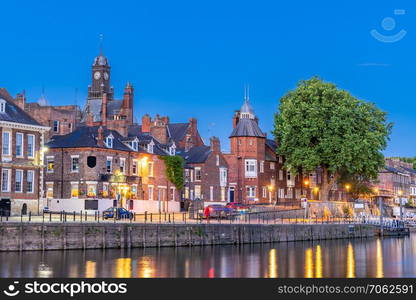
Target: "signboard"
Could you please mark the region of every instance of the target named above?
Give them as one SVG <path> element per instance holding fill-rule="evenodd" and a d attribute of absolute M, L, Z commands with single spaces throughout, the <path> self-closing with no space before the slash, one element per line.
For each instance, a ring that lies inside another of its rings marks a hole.
<path fill-rule="evenodd" d="M 355 203 L 354 206 L 355 209 L 364 209 L 364 204 L 362 203 Z"/>

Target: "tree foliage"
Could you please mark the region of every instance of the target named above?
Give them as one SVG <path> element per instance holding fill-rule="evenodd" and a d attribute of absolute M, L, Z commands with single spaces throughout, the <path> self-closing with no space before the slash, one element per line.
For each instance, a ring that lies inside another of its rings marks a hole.
<path fill-rule="evenodd" d="M 386 147 L 392 124 L 387 122 L 386 113 L 378 109 L 374 104 L 360 100 L 354 97 L 347 91 L 338 89 L 334 84 L 323 81 L 316 77 L 300 82 L 295 90 L 290 91 L 280 99 L 279 111 L 275 115 L 274 134 L 278 143 L 278 154 L 286 157 L 285 167 L 296 173 L 304 171 L 309 172 L 319 169 L 322 174 L 322 184 L 320 190 L 320 199 L 326 201 L 331 187 L 336 183 L 341 172 L 352 175 L 360 175 L 369 179 L 376 179 L 379 168 L 384 165 L 384 158 L 381 152 Z"/>
<path fill-rule="evenodd" d="M 165 172 L 167 177 L 175 186 L 179 191 L 181 191 L 183 187 L 184 183 L 184 161 L 182 157 L 178 156 L 162 156 L 163 161 L 164 160 L 166 168 Z"/>

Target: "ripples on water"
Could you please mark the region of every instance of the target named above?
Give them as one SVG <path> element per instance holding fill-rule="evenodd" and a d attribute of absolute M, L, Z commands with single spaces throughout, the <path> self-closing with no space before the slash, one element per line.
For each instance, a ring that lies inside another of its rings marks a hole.
<path fill-rule="evenodd" d="M 0 253 L 0 277 L 6 277 L 138 277 L 142 278 L 163 277 L 262 277 L 270 278 L 293 277 L 416 277 L 416 233 L 409 237 L 403 238 L 340 240 L 267 244 L 260 245 L 197 247 L 119 250 L 79 250 L 12 253 Z"/>

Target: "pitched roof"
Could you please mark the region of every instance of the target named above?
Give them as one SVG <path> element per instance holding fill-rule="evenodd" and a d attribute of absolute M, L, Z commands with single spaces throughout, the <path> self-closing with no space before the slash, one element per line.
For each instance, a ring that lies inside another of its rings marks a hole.
<path fill-rule="evenodd" d="M 0 121 L 19 123 L 37 126 L 43 126 L 39 123 L 15 104 L 7 100 L 0 96 L 0 99 L 4 100 L 6 104 L 4 113 L 0 113 Z"/>
<path fill-rule="evenodd" d="M 257 123 L 254 119 L 244 118 L 243 118 L 238 121 L 237 125 L 233 130 L 230 136 L 231 137 L 265 137 L 265 134 L 262 132 Z"/>
<path fill-rule="evenodd" d="M 211 153 L 212 152 L 210 146 L 208 146 L 202 145 L 204 146 L 199 146 L 193 147 L 187 151 L 183 149 L 179 149 L 176 151 L 177 155 L 178 155 L 182 156 L 187 164 L 198 163 L 202 163 L 206 161 Z"/>
<path fill-rule="evenodd" d="M 122 105 L 123 100 L 113 100 L 108 102 L 107 103 L 107 117 L 117 115 L 119 112 Z"/>
<path fill-rule="evenodd" d="M 189 123 L 170 123 L 166 126 L 168 127 L 168 132 L 171 139 L 176 143 L 180 142 L 184 137 L 186 134 L 187 130 L 189 126 Z"/>
<path fill-rule="evenodd" d="M 86 147 L 103 148 L 107 149 L 106 145 L 100 146 L 97 144 L 98 130 L 99 126 L 81 126 L 69 134 L 61 136 L 53 136 L 46 146 L 50 148 L 81 148 Z M 103 134 L 104 138 L 111 134 L 114 138 L 113 143 L 113 147 L 112 149 L 124 151 L 133 151 L 123 143 L 123 137 L 116 131 L 107 129 L 103 127 Z"/>
<path fill-rule="evenodd" d="M 266 145 L 270 147 L 275 153 L 277 149 L 277 145 L 276 141 L 270 139 L 266 139 Z"/>

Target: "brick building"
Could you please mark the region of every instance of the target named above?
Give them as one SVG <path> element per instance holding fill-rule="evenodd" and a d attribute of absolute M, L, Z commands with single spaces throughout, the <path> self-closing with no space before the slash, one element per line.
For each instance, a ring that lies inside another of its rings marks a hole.
<path fill-rule="evenodd" d="M 300 176 L 293 176 L 290 172 L 283 169 L 284 158 L 276 156 L 276 143 L 272 140 L 268 139 L 265 133 L 259 128 L 258 120 L 247 96 L 240 110 L 235 112 L 232 122 L 233 126 L 233 130 L 230 136 L 230 141 L 231 149 L 230 153 L 224 155 L 229 167 L 229 190 L 228 194 L 229 201 L 248 203 L 267 203 L 272 204 L 284 202 L 292 202 L 300 199 L 303 192 L 301 184 Z"/>
<path fill-rule="evenodd" d="M 211 202 L 224 202 L 228 200 L 228 165 L 222 152 L 219 139 L 213 136 L 210 140 L 210 146 L 203 145 L 193 147 L 189 149 L 181 148 L 176 152 L 183 157 L 185 161 L 185 177 L 184 198 L 192 200 L 197 199 L 203 199 L 207 205 Z"/>
<path fill-rule="evenodd" d="M 101 211 L 112 206 L 123 207 L 138 212 L 179 211 L 179 196 L 174 185 L 165 177 L 165 163 L 159 156 L 170 155 L 152 137 L 139 135 L 127 137 L 120 135 L 118 131 L 99 126 L 82 126 L 66 136 L 54 136 L 48 144 L 49 151 L 45 157 L 47 167 L 45 181 L 49 208 L 53 210 L 82 211 Z"/>
<path fill-rule="evenodd" d="M 0 155 L 1 159 L 0 196 L 0 213 L 4 215 L 10 215 L 27 214 L 29 211 L 36 214 L 43 208 L 43 160 L 44 143 L 45 133 L 50 129 L 40 124 L 15 104 L 15 100 L 3 87 L 0 91 Z"/>

